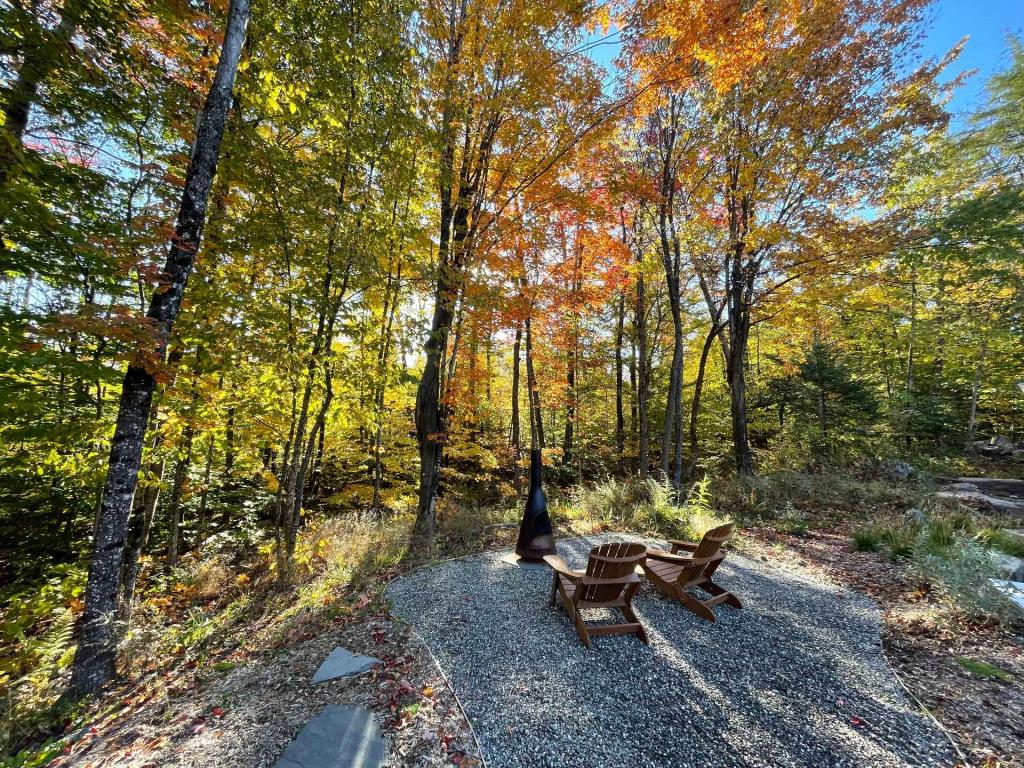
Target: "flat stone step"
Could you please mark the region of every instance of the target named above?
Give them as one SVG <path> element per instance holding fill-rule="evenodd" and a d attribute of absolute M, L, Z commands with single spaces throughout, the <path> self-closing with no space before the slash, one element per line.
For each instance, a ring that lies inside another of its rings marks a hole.
<path fill-rule="evenodd" d="M 342 647 L 335 647 L 327 658 L 320 666 L 312 678 L 311 683 L 315 684 L 320 682 L 361 673 L 369 669 L 374 665 L 381 662 L 377 658 L 353 654 Z"/>
<path fill-rule="evenodd" d="M 1008 498 L 1024 498 L 1024 480 L 1018 479 L 971 477 L 958 477 L 954 478 L 940 478 L 940 482 L 948 484 L 967 484 L 975 486 L 981 493 Z"/>
<path fill-rule="evenodd" d="M 365 709 L 329 704 L 306 724 L 275 764 L 275 768 L 382 768 L 386 759 L 386 745 L 375 717 Z"/>

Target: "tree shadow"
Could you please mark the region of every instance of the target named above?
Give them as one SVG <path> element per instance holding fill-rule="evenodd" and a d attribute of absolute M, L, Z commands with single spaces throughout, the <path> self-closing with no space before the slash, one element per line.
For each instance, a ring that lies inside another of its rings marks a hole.
<path fill-rule="evenodd" d="M 705 622 L 645 584 L 633 606 L 648 631 L 650 646 L 632 637 L 598 637 L 591 652 L 581 646 L 565 610 L 547 607 L 550 573 L 516 568 L 501 561 L 501 553 L 490 553 L 418 571 L 393 583 L 387 591 L 395 614 L 413 625 L 430 646 L 463 701 L 491 766 L 586 766 L 619 763 L 649 766 L 706 765 L 947 765 L 955 762 L 941 733 L 907 701 L 881 656 L 878 608 L 861 596 L 730 555 L 719 571 L 723 585 L 736 592 L 745 605 L 742 610 L 719 606 L 714 623 Z M 604 536 L 559 541 L 559 551 L 573 567 L 582 567 L 591 546 L 611 538 L 641 540 L 636 537 Z"/>

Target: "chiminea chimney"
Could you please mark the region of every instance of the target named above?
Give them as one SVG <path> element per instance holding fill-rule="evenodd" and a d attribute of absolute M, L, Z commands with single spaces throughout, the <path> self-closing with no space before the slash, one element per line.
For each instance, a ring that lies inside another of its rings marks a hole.
<path fill-rule="evenodd" d="M 515 551 L 523 560 L 540 560 L 546 555 L 557 553 L 553 536 L 551 522 L 547 511 L 546 500 L 542 487 L 542 457 L 541 450 L 531 450 L 531 468 L 530 485 Z"/>

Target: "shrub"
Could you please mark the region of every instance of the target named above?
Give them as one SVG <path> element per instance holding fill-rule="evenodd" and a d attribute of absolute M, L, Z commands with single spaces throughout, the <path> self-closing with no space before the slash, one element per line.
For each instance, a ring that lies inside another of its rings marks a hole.
<path fill-rule="evenodd" d="M 854 530 L 852 537 L 852 543 L 853 547 L 856 551 L 867 552 L 877 552 L 881 547 L 881 535 L 877 527 L 873 526 L 864 526 Z"/>
<path fill-rule="evenodd" d="M 679 536 L 688 540 L 699 541 L 707 531 L 729 521 L 726 517 L 716 512 L 712 506 L 708 480 L 706 477 L 694 483 L 689 492 L 686 499 L 677 509 L 677 513 L 672 521 L 677 530 Z"/>
<path fill-rule="evenodd" d="M 932 519 L 924 529 L 924 537 L 922 543 L 924 550 L 933 555 L 941 555 L 954 543 L 958 530 L 951 519 L 941 517 Z"/>
<path fill-rule="evenodd" d="M 935 521 L 919 533 L 914 544 L 914 569 L 917 575 L 942 595 L 954 611 L 971 618 L 1011 623 L 1016 620 L 1016 611 L 1010 603 L 988 580 L 996 575 L 990 555 L 982 545 L 961 535 L 954 535 L 950 543 L 937 553 L 935 547 L 936 541 L 948 535 L 950 526 L 943 528 L 943 521 Z M 942 531 L 938 537 L 934 532 L 937 527 Z"/>
<path fill-rule="evenodd" d="M 782 532 L 799 537 L 805 536 L 810 526 L 810 521 L 808 515 L 796 509 L 791 503 L 787 502 L 779 517 L 776 527 Z"/>
<path fill-rule="evenodd" d="M 693 484 L 683 502 L 676 502 L 676 491 L 668 484 L 649 479 L 643 481 L 635 479 L 623 481 L 610 477 L 601 483 L 579 490 L 575 498 L 575 509 L 606 524 L 640 532 L 647 532 L 673 538 L 698 539 L 708 530 L 724 522 L 724 518 L 716 513 L 712 506 L 709 484 L 706 478 Z"/>
<path fill-rule="evenodd" d="M 907 525 L 894 525 L 890 524 L 881 529 L 881 540 L 889 550 L 890 556 L 893 560 L 910 556 L 913 552 L 917 529 Z"/>

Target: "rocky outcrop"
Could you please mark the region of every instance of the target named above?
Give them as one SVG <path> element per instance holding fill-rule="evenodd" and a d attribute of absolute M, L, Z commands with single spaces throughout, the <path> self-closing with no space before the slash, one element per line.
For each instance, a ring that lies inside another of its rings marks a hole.
<path fill-rule="evenodd" d="M 992 457 L 1009 457 L 1019 461 L 1024 461 L 1024 443 L 1015 444 L 1012 440 L 1000 435 L 998 435 L 988 440 L 980 440 L 972 442 L 970 448 L 974 451 Z"/>
<path fill-rule="evenodd" d="M 947 504 L 952 506 L 961 505 L 985 514 L 991 514 L 1024 518 L 1024 480 L 993 478 L 961 477 L 963 478 L 946 478 L 939 492 L 933 494 L 931 498 L 941 504 Z"/>

